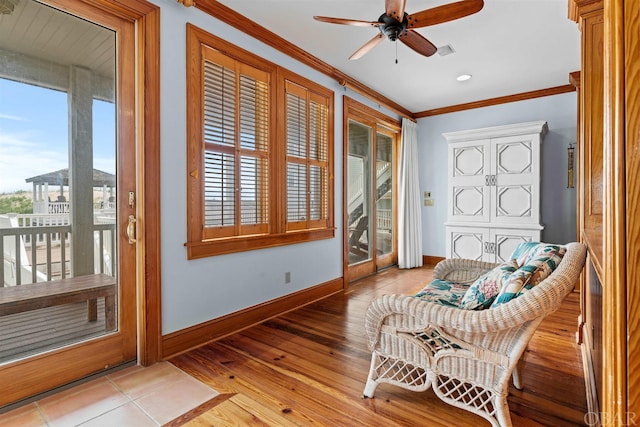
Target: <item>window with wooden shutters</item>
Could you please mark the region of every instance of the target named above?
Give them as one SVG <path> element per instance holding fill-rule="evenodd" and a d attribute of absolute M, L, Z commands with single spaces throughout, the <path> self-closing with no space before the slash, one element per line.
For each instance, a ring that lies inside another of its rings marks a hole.
<path fill-rule="evenodd" d="M 210 238 L 267 233 L 269 224 L 269 107 L 270 97 L 268 73 L 237 61 L 204 46 L 202 53 L 203 73 L 203 96 L 204 160 L 203 176 L 204 184 L 204 238 Z"/>
<path fill-rule="evenodd" d="M 329 101 L 327 97 L 313 92 L 288 80 L 285 87 L 286 97 L 286 186 L 287 190 L 286 211 L 286 230 L 327 227 L 329 218 L 329 166 L 328 121 Z"/>
<path fill-rule="evenodd" d="M 187 255 L 188 259 L 335 237 L 333 209 L 333 92 L 206 32 L 188 23 L 187 28 L 187 168 Z"/>

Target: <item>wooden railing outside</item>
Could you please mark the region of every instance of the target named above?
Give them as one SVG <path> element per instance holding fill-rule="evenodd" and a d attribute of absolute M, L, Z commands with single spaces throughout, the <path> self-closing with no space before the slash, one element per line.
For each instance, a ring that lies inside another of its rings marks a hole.
<path fill-rule="evenodd" d="M 15 285 L 48 281 L 65 278 L 69 276 L 70 257 L 68 252 L 70 239 L 72 231 L 71 225 L 53 225 L 49 226 L 31 226 L 12 228 L 0 228 L 0 252 L 3 256 L 3 261 L 0 265 L 0 286 Z M 102 273 L 113 275 L 116 270 L 116 256 L 115 233 L 116 227 L 115 223 L 93 224 L 92 229 L 94 236 L 94 258 L 95 274 Z M 8 277 L 12 278 L 10 282 L 4 279 Z"/>

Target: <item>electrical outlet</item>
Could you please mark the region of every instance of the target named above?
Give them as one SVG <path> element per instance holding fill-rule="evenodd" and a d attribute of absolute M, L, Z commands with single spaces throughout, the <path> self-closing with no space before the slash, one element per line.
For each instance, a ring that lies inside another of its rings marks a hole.
<path fill-rule="evenodd" d="M 287 284 L 291 282 L 291 272 L 285 272 L 285 284 Z"/>

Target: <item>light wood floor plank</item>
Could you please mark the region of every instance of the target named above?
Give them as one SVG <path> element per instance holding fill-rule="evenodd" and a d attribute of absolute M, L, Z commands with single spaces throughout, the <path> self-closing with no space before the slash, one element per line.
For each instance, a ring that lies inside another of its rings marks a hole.
<path fill-rule="evenodd" d="M 364 314 L 369 303 L 374 297 L 386 293 L 414 294 L 432 279 L 432 268 L 407 270 L 390 269 L 351 285 L 346 291 L 273 319 L 172 359 L 173 363 L 222 393 L 236 393 L 233 397 L 190 422 L 191 426 L 211 425 L 222 426 L 243 425 L 400 426 L 489 426 L 484 419 L 441 402 L 431 390 L 419 394 L 386 384 L 378 386 L 375 399 L 360 399 L 369 368 L 370 358 L 363 326 Z M 579 345 L 575 345 L 575 331 L 579 309 L 579 296 L 572 293 L 559 310 L 543 321 L 524 355 L 523 391 L 511 388 L 509 398 L 514 426 L 524 427 L 584 425 L 584 415 L 587 411 Z"/>

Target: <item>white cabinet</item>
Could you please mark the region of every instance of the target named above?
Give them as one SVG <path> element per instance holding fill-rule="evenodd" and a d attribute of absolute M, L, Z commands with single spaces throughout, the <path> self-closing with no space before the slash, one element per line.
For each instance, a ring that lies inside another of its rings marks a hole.
<path fill-rule="evenodd" d="M 525 241 L 536 241 L 540 240 L 540 230 L 532 229 L 498 228 L 477 226 L 446 226 L 447 238 L 446 237 L 447 246 L 447 257 L 452 258 L 460 258 L 471 259 L 481 261 L 500 262 L 504 262 L 508 260 L 510 255 L 517 245 Z"/>
<path fill-rule="evenodd" d="M 547 130 L 547 122 L 541 121 L 443 134 L 449 143 L 448 156 L 448 216 L 446 226 L 447 257 L 464 258 L 501 262 L 508 256 L 518 243 L 525 240 L 539 240 L 542 227 L 540 223 L 540 144 Z"/>

